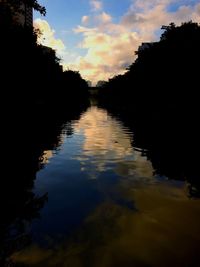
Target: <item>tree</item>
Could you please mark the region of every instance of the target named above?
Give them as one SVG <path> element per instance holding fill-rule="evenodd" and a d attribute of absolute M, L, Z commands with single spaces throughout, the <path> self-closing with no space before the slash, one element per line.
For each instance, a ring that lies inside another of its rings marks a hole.
<path fill-rule="evenodd" d="M 19 14 L 23 14 L 24 10 L 24 5 L 30 7 L 39 12 L 41 13 L 39 14 L 45 15 L 46 14 L 46 10 L 45 7 L 40 5 L 37 0 L 0 0 L 0 30 L 4 30 L 6 31 L 12 27 L 14 26 L 15 28 L 16 24 L 15 17 L 18 17 Z"/>
<path fill-rule="evenodd" d="M 164 31 L 161 36 L 160 41 L 151 43 L 145 43 L 145 45 L 141 46 L 137 53 L 137 57 L 136 61 L 132 63 L 124 75 L 119 75 L 110 79 L 106 87 L 109 89 L 105 91 L 104 99 L 111 101 L 112 105 L 121 105 L 122 101 L 133 110 L 133 106 L 137 108 L 142 104 L 145 109 L 154 113 L 160 110 L 170 113 L 177 112 L 184 112 L 186 105 L 191 107 L 191 110 L 198 106 L 197 99 L 198 99 L 196 87 L 198 83 L 199 71 L 197 67 L 200 60 L 200 24 L 189 21 L 177 26 L 173 23 L 161 27 Z"/>
<path fill-rule="evenodd" d="M 14 7 L 14 10 L 16 10 L 20 11 L 20 8 L 22 4 L 25 4 L 31 7 L 42 14 L 43 15 L 47 14 L 46 13 L 46 11 L 45 7 L 40 5 L 37 0 L 11 0 L 9 1 L 10 5 L 10 6 Z M 0 1 L 3 3 L 7 3 L 7 0 L 2 0 L 4 1 Z"/>

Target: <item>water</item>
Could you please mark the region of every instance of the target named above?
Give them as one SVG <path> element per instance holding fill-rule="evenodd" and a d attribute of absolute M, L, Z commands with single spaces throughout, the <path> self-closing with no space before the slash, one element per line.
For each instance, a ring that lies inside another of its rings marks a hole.
<path fill-rule="evenodd" d="M 13 252 L 11 259 L 20 266 L 102 267 L 131 266 L 200 266 L 199 260 L 200 246 L 200 199 L 188 197 L 188 185 L 186 181 L 171 180 L 166 176 L 157 174 L 145 149 L 134 147 L 134 133 L 117 118 L 112 116 L 105 110 L 93 106 L 81 115 L 80 119 L 66 123 L 62 129 L 58 143 L 53 150 L 44 150 L 40 159 L 42 168 L 37 172 L 32 192 L 37 196 L 43 196 L 44 203 L 40 205 L 39 218 L 31 220 L 27 223 L 26 231 L 31 237 L 31 241 L 17 251 Z"/>

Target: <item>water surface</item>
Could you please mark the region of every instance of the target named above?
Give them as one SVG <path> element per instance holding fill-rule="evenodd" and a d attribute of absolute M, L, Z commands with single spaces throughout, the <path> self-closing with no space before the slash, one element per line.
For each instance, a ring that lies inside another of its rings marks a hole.
<path fill-rule="evenodd" d="M 166 176 L 157 175 L 145 150 L 134 146 L 134 132 L 124 125 L 121 120 L 110 115 L 106 110 L 93 106 L 81 115 L 80 119 L 65 123 L 59 138 L 59 145 L 53 150 L 44 151 L 40 160 L 43 167 L 37 173 L 33 191 L 38 197 L 47 194 L 48 200 L 40 210 L 40 218 L 33 220 L 28 227 L 31 237 L 31 242 L 18 252 L 13 254 L 12 260 L 25 266 L 58 266 L 81 267 L 152 266 L 199 266 L 198 257 L 200 250 L 200 203 L 198 199 L 188 197 L 188 185 L 186 181 L 171 180 Z"/>

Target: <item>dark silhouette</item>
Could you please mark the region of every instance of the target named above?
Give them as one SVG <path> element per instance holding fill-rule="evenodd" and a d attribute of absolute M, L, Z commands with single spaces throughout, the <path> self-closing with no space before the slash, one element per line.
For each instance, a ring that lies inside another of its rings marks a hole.
<path fill-rule="evenodd" d="M 40 216 L 40 212 L 48 198 L 48 191 L 45 195 L 39 196 L 35 195 L 33 189 L 37 171 L 44 167 L 43 154 L 44 150 L 55 150 L 59 147 L 61 134 L 64 122 L 78 118 L 80 114 L 88 105 L 89 94 L 88 88 L 91 83 L 86 82 L 79 73 L 71 70 L 63 71 L 58 57 L 53 49 L 37 44 L 37 37 L 40 33 L 27 23 L 23 25 L 17 24 L 15 20 L 18 14 L 22 14 L 21 5 L 24 4 L 38 11 L 44 15 L 47 11 L 35 0 L 12 0 L 8 6 L 7 1 L 0 1 L 0 32 L 1 36 L 0 49 L 1 105 L 4 116 L 1 122 L 2 133 L 6 135 L 1 139 L 7 148 L 1 151 L 3 155 L 2 170 L 2 177 L 0 191 L 0 208 L 1 212 L 0 231 L 0 266 L 13 265 L 7 261 L 12 253 L 21 249 L 31 242 L 31 235 L 28 227 L 32 221 Z M 114 77 L 107 82 L 98 82 L 99 90 L 90 89 L 93 103 L 96 103 L 97 93 L 101 105 L 105 106 L 110 111 L 119 115 L 127 126 L 134 129 L 134 146 L 142 148 L 152 163 L 156 174 L 164 175 L 172 179 L 187 180 L 190 197 L 200 197 L 200 184 L 198 166 L 198 136 L 197 125 L 199 116 L 198 97 L 198 65 L 200 61 L 200 27 L 197 23 L 187 22 L 178 27 L 172 23 L 168 26 L 161 27 L 164 31 L 159 42 L 151 43 L 144 43 L 137 52 L 138 58 L 127 70 L 126 74 Z M 65 133 L 70 136 L 74 131 L 68 126 Z"/>
<path fill-rule="evenodd" d="M 136 53 L 138 56 L 136 61 L 130 66 L 125 74 L 116 76 L 103 84 L 99 91 L 99 95 L 100 105 L 108 108 L 111 112 L 119 114 L 127 124 L 133 128 L 135 133 L 134 138 L 134 145 L 148 150 L 147 155 L 151 160 L 155 169 L 155 173 L 166 176 L 173 179 L 187 180 L 189 184 L 189 196 L 200 197 L 200 185 L 198 165 L 199 132 L 197 123 L 199 119 L 198 65 L 200 60 L 200 26 L 196 23 L 190 21 L 179 26 L 172 23 L 168 26 L 161 27 L 164 31 L 159 42 L 151 43 L 143 43 Z"/>
<path fill-rule="evenodd" d="M 88 102 L 89 96 L 89 87 L 87 81 L 86 81 L 81 77 L 80 73 L 75 71 L 69 70 L 62 72 L 62 82 L 63 86 L 64 84 L 68 85 L 66 89 L 66 87 L 61 88 L 62 97 L 62 101 L 64 101 L 67 99 L 69 99 L 69 103 L 70 107 L 72 106 L 70 102 L 72 101 L 72 102 L 75 107 L 78 106 L 83 105 Z"/>
<path fill-rule="evenodd" d="M 63 72 L 60 60 L 56 55 L 55 51 L 48 47 L 37 44 L 37 35 L 41 34 L 28 24 L 21 25 L 15 17 L 20 17 L 22 11 L 16 9 L 13 15 L 13 8 L 5 2 L 0 2 L 0 15 L 1 21 L 0 25 L 1 41 L 0 46 L 1 84 L 6 86 L 1 87 L 1 99 L 8 105 L 17 109 L 21 108 L 28 109 L 32 112 L 36 109 L 40 108 L 38 105 L 42 106 L 42 109 L 49 109 L 51 105 L 58 108 L 75 108 L 79 106 L 80 102 L 84 105 L 88 105 L 88 90 L 88 85 L 77 72 L 69 71 Z M 43 14 L 45 13 L 45 9 L 38 4 L 37 1 L 30 1 L 26 0 L 25 4 L 35 8 Z M 16 5 L 20 6 L 23 1 L 18 1 L 14 1 Z M 76 91 L 76 98 L 72 97 L 75 96 L 74 91 Z M 23 12 L 21 17 L 25 16 Z"/>
<path fill-rule="evenodd" d="M 157 114 L 164 111 L 167 107 L 167 112 L 177 113 L 180 107 L 181 109 L 180 113 L 188 111 L 185 107 L 189 105 L 194 113 L 198 103 L 196 98 L 197 94 L 196 86 L 198 83 L 198 70 L 197 66 L 199 61 L 200 55 L 199 49 L 200 41 L 200 27 L 197 23 L 190 22 L 184 23 L 180 26 L 176 26 L 172 23 L 168 26 L 163 26 L 164 31 L 159 42 L 151 43 L 145 43 L 141 45 L 136 53 L 138 56 L 137 60 L 130 66 L 125 74 L 116 76 L 103 85 L 99 95 L 108 106 L 112 101 L 112 105 L 121 108 L 124 106 L 131 111 L 140 107 L 150 111 L 150 113 L 156 112 Z M 160 108 L 161 110 L 157 112 Z"/>
<path fill-rule="evenodd" d="M 200 193 L 199 164 L 198 165 L 199 157 L 199 135 L 198 126 L 192 122 L 189 124 L 184 124 L 180 121 L 171 121 L 166 122 L 166 119 L 155 122 L 151 120 L 147 121 L 140 120 L 140 115 L 136 118 L 129 115 L 125 111 L 121 111 L 113 109 L 108 110 L 122 120 L 126 127 L 130 128 L 130 132 L 134 133 L 132 145 L 136 148 L 140 148 L 143 152 L 142 152 L 152 163 L 154 170 L 154 174 L 169 179 L 180 181 L 186 181 L 188 192 L 188 197 L 193 198 L 200 198 Z M 138 108 L 138 114 L 140 111 Z"/>
<path fill-rule="evenodd" d="M 6 263 L 11 255 L 15 252 L 22 249 L 31 243 L 32 235 L 30 225 L 34 219 L 40 218 L 40 211 L 43 207 L 48 199 L 48 192 L 44 195 L 40 196 L 36 195 L 33 191 L 37 171 L 44 167 L 45 163 L 43 155 L 44 151 L 52 150 L 56 151 L 59 147 L 61 143 L 61 134 L 65 123 L 75 119 L 78 119 L 82 110 L 81 108 L 60 114 L 50 111 L 49 116 L 45 116 L 38 110 L 33 114 L 29 114 L 28 118 L 23 114 L 18 111 L 14 114 L 7 115 L 7 123 L 1 125 L 7 135 L 4 141 L 6 146 L 2 151 L 3 158 L 2 163 L 2 177 L 0 191 L 0 208 L 1 212 L 0 233 L 0 266 L 7 266 Z M 71 135 L 73 130 L 68 127 L 65 131 L 65 135 Z"/>
<path fill-rule="evenodd" d="M 8 10 L 7 11 L 7 12 L 11 12 L 13 14 L 14 12 L 14 16 L 17 12 L 23 12 L 22 7 L 24 5 L 28 6 L 39 12 L 40 12 L 41 15 L 45 15 L 46 14 L 46 10 L 44 6 L 41 6 L 37 0 L 5 0 L 1 0 L 1 5 Z M 12 10 L 9 8 L 12 7 Z"/>
<path fill-rule="evenodd" d="M 32 0 L 22 1 L 14 0 L 9 2 L 5 1 L 0 1 L 0 31 L 1 35 L 0 50 L 1 106 L 2 114 L 1 129 L 4 136 L 2 140 L 6 146 L 2 153 L 3 157 L 2 164 L 2 177 L 0 191 L 0 208 L 1 212 L 0 233 L 0 266 L 13 266 L 6 261 L 12 253 L 21 249 L 31 242 L 31 238 L 29 226 L 32 220 L 39 217 L 40 210 L 45 204 L 48 198 L 48 192 L 42 196 L 37 196 L 33 191 L 34 181 L 38 170 L 43 167 L 42 156 L 44 151 L 56 149 L 60 143 L 60 134 L 62 130 L 64 122 L 79 117 L 80 113 L 88 106 L 88 84 L 82 78 L 78 72 L 68 71 L 63 72 L 60 62 L 54 50 L 37 44 L 37 35 L 41 34 L 28 24 L 23 25 L 16 23 L 16 16 L 22 12 L 21 5 L 24 4 L 34 8 L 42 14 L 46 12 L 44 7 L 40 6 L 36 0 Z M 66 132 L 67 135 L 72 134 L 72 128 Z"/>

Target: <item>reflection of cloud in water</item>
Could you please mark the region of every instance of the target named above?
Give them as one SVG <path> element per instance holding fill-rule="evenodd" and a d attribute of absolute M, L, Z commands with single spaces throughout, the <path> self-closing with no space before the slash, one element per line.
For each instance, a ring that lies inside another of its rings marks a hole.
<path fill-rule="evenodd" d="M 49 159 L 53 157 L 53 153 L 52 150 L 46 150 L 46 152 L 45 150 L 40 158 L 40 160 L 41 164 L 45 164 L 49 163 Z"/>
<path fill-rule="evenodd" d="M 84 154 L 88 156 L 94 156 L 105 155 L 105 158 L 112 159 L 119 158 L 131 155 L 132 151 L 131 142 L 130 136 L 127 129 L 123 128 L 121 124 L 117 121 L 108 115 L 106 111 L 99 109 L 95 107 L 90 108 L 80 119 L 75 126 L 75 131 L 82 131 L 85 137 L 85 141 L 83 146 Z"/>
<path fill-rule="evenodd" d="M 179 266 L 183 267 L 190 266 L 199 266 L 200 242 L 200 200 L 187 199 L 186 188 L 183 183 L 164 180 L 149 179 L 153 176 L 151 163 L 131 146 L 131 135 L 128 130 L 104 111 L 96 108 L 91 108 L 82 117 L 79 122 L 74 123 L 74 131 L 85 137 L 80 156 L 76 156 L 82 164 L 82 169 L 87 171 L 94 166 L 94 170 L 90 174 L 93 178 L 97 177 L 98 173 L 107 170 L 109 164 L 113 163 L 113 169 L 117 174 L 127 179 L 119 179 L 117 184 L 112 184 L 112 189 L 106 184 L 102 183 L 105 195 L 111 191 L 111 197 L 106 197 L 103 203 L 99 204 L 85 220 L 83 224 L 69 239 L 54 247 L 50 244 L 49 248 L 43 248 L 35 245 L 13 255 L 13 260 L 31 267 L 72 267 L 142 267 L 149 266 L 160 267 Z M 115 195 L 118 201 L 115 202 Z"/>
<path fill-rule="evenodd" d="M 76 156 L 83 166 L 82 170 L 86 170 L 89 171 L 92 178 L 96 178 L 98 172 L 102 172 L 113 168 L 113 164 L 119 165 L 116 168 L 117 172 L 121 174 L 125 174 L 125 172 L 121 170 L 127 168 L 126 173 L 134 175 L 136 174 L 140 176 L 147 175 L 147 172 L 151 177 L 152 173 L 152 168 L 151 163 L 147 161 L 147 159 L 142 157 L 141 153 L 134 151 L 134 148 L 132 146 L 132 134 L 127 128 L 123 126 L 121 122 L 110 116 L 105 110 L 95 107 L 91 107 L 87 112 L 83 114 L 79 121 L 74 124 L 74 130 L 76 133 L 83 134 L 84 138 L 84 141 L 81 153 L 81 155 Z"/>
<path fill-rule="evenodd" d="M 200 200 L 189 200 L 185 195 L 184 188 L 174 186 L 169 182 L 165 182 L 167 183 L 150 186 L 145 186 L 139 190 L 133 190 L 127 183 L 127 196 L 133 200 L 137 208 L 135 212 L 127 207 L 118 205 L 112 202 L 106 201 L 97 207 L 95 211 L 86 219 L 84 227 L 78 232 L 77 236 L 64 244 L 58 246 L 55 250 L 43 249 L 34 246 L 13 256 L 16 261 L 28 264 L 28 266 L 39 266 L 54 267 L 58 266 L 89 267 L 137 267 L 152 266 L 157 267 L 180 266 L 198 266 L 200 247 L 199 248 L 200 236 L 199 224 L 200 222 Z"/>
<path fill-rule="evenodd" d="M 143 178 L 152 178 L 153 174 L 153 172 L 152 165 L 150 161 L 147 161 L 146 157 L 141 157 L 141 156 L 140 152 L 134 151 L 134 161 L 128 161 L 130 160 L 119 162 L 117 165 L 115 171 L 121 176 L 138 178 L 138 179 L 142 177 Z M 138 176 L 140 177 L 137 177 Z"/>
<path fill-rule="evenodd" d="M 144 267 L 148 266 L 159 267 L 179 266 L 183 267 L 194 266 L 199 266 L 200 242 L 200 200 L 187 199 L 186 188 L 180 183 L 165 180 L 154 182 L 151 163 L 131 146 L 131 134 L 122 124 L 110 116 L 104 111 L 93 107 L 86 112 L 78 122 L 74 123 L 74 131 L 85 138 L 81 148 L 80 155 L 76 156 L 82 164 L 82 171 L 89 170 L 94 166 L 95 170 L 89 173 L 93 178 L 97 177 L 98 173 L 107 170 L 109 164 L 113 164 L 112 168 L 117 174 L 127 179 L 119 179 L 117 183 L 108 184 L 97 181 L 98 186 L 105 194 L 104 200 L 86 218 L 83 225 L 67 240 L 61 244 L 56 244 L 55 248 L 50 244 L 50 249 L 41 248 L 37 245 L 31 246 L 23 251 L 17 253 L 12 257 L 15 262 L 32 267 L 63 267 L 67 266 L 80 267 Z"/>

